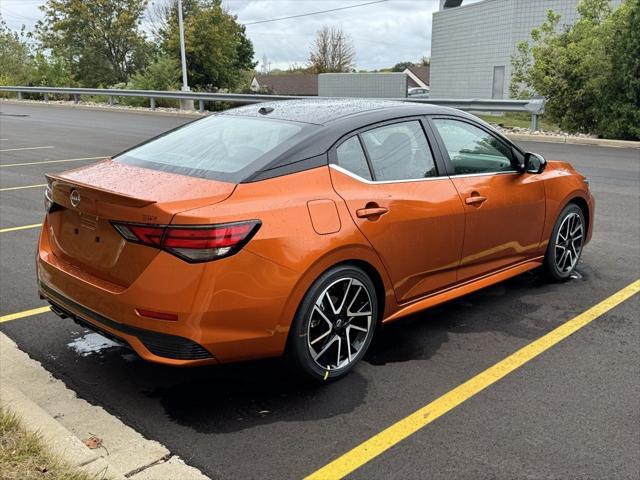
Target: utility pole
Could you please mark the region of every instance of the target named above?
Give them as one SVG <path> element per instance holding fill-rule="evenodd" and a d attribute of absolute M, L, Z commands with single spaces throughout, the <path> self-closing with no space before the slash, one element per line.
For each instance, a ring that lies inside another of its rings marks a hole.
<path fill-rule="evenodd" d="M 182 91 L 189 91 L 188 81 L 187 77 L 186 60 L 185 47 L 184 34 L 183 15 L 182 0 L 177 0 L 178 6 L 179 35 L 180 45 L 181 58 L 182 76 Z"/>
<path fill-rule="evenodd" d="M 181 58 L 182 78 L 182 91 L 190 91 L 188 84 L 186 61 L 185 46 L 184 34 L 183 15 L 182 0 L 177 0 L 178 10 L 179 34 Z M 180 99 L 180 110 L 194 110 L 194 100 Z"/>

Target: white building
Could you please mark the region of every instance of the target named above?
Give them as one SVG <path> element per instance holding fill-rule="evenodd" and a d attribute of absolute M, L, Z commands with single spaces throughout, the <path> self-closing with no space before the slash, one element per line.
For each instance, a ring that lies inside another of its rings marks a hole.
<path fill-rule="evenodd" d="M 512 72 L 511 57 L 515 52 L 518 41 L 530 39 L 531 30 L 545 21 L 549 9 L 561 14 L 560 25 L 572 25 L 578 17 L 576 6 L 580 0 L 485 0 L 475 3 L 463 4 L 463 0 L 440 0 L 440 10 L 433 14 L 431 62 L 431 98 L 508 98 L 508 90 Z M 612 0 L 612 5 L 619 5 L 622 0 Z"/>

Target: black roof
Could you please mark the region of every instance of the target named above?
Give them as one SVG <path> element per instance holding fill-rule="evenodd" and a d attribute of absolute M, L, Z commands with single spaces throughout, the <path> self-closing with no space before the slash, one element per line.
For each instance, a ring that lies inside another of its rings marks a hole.
<path fill-rule="evenodd" d="M 428 114 L 451 113 L 453 109 L 427 104 L 377 99 L 341 98 L 318 98 L 314 99 L 287 100 L 261 103 L 243 106 L 225 111 L 223 114 L 268 118 L 321 125 L 325 125 L 347 117 L 360 116 L 371 112 L 376 116 L 384 109 L 388 113 L 399 113 L 403 115 L 423 115 Z M 265 114 L 259 112 L 262 110 L 270 112 Z"/>

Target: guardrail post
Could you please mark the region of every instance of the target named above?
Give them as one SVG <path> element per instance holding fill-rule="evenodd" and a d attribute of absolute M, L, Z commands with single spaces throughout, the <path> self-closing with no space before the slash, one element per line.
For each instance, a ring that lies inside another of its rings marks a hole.
<path fill-rule="evenodd" d="M 204 100 L 199 100 L 199 112 L 202 113 L 204 112 Z"/>
<path fill-rule="evenodd" d="M 539 130 L 539 115 L 532 113 L 531 119 L 530 132 L 534 132 Z"/>
<path fill-rule="evenodd" d="M 23 100 L 23 97 L 22 92 L 18 91 L 17 94 L 17 99 L 19 100 Z"/>
<path fill-rule="evenodd" d="M 113 95 L 109 95 L 108 98 L 108 102 L 110 106 L 113 106 L 114 104 L 114 97 Z"/>
<path fill-rule="evenodd" d="M 45 102 L 48 102 L 49 100 L 48 93 L 46 92 L 43 93 L 43 98 Z"/>
<path fill-rule="evenodd" d="M 151 97 L 150 100 L 150 108 L 153 110 L 157 109 L 156 108 L 156 102 L 154 97 Z"/>
<path fill-rule="evenodd" d="M 78 94 L 73 94 L 74 103 L 79 103 L 80 97 Z"/>

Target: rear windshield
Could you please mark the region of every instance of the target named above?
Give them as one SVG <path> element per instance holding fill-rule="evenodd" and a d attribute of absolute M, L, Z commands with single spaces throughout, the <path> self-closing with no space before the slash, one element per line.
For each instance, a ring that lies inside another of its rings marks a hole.
<path fill-rule="evenodd" d="M 299 137 L 314 127 L 310 125 L 279 120 L 243 117 L 228 115 L 213 115 L 186 125 L 118 155 L 114 160 L 123 163 L 163 171 L 198 177 L 234 182 L 238 182 L 261 169 L 282 153 L 299 141 Z"/>

